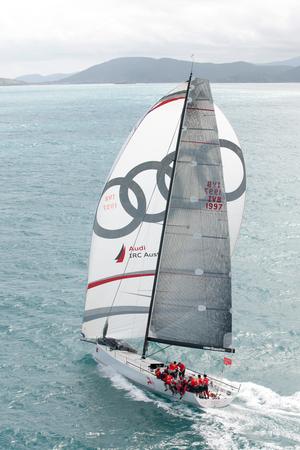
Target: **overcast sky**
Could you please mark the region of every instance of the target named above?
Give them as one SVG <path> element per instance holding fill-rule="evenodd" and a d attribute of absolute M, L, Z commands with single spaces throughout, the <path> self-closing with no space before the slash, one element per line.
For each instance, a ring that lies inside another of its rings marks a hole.
<path fill-rule="evenodd" d="M 130 56 L 172 57 L 182 59 L 189 59 L 190 54 L 194 52 L 196 61 L 207 62 L 227 62 L 239 60 L 254 62 L 266 62 L 284 59 L 300 55 L 300 0 L 294 0 L 80 0 L 5 0 L 1 3 L 0 24 L 0 77 L 13 77 L 29 73 L 37 73 L 46 74 L 58 72 L 74 72 L 115 57 Z"/>

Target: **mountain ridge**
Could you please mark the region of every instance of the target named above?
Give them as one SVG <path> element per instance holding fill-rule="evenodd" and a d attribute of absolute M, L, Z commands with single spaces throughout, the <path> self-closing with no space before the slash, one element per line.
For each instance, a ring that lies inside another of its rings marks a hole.
<path fill-rule="evenodd" d="M 53 82 L 58 81 L 64 78 L 66 78 L 74 74 L 70 73 L 54 73 L 52 74 L 47 75 L 35 74 L 28 74 L 19 76 L 15 78 L 16 80 L 25 82 L 26 83 L 36 83 Z"/>
<path fill-rule="evenodd" d="M 25 85 L 26 83 L 20 80 L 7 78 L 0 77 L 0 86 L 12 86 Z"/>
<path fill-rule="evenodd" d="M 186 78 L 189 74 L 191 65 L 190 61 L 178 60 L 170 58 L 162 58 L 158 59 L 145 57 L 124 57 L 113 59 L 90 67 L 71 76 L 58 81 L 59 84 L 104 83 L 145 83 L 168 82 L 179 82 Z M 279 82 L 300 81 L 300 77 L 297 72 L 293 72 L 294 67 L 281 65 L 259 65 L 241 61 L 229 63 L 194 63 L 193 74 L 203 78 L 207 78 L 212 82 Z M 290 69 L 292 72 L 290 81 L 289 76 Z"/>
<path fill-rule="evenodd" d="M 35 84 L 39 85 L 48 84 L 77 84 L 100 83 L 146 83 L 179 82 L 187 78 L 190 71 L 191 62 L 172 58 L 128 57 L 119 57 L 89 67 L 81 71 L 72 74 L 56 73 L 47 75 L 33 74 L 21 75 L 14 79 L 0 78 L 0 84 L 5 86 L 14 85 Z M 262 64 L 258 64 L 241 61 L 226 63 L 194 62 L 193 75 L 208 79 L 212 82 L 235 83 L 255 83 L 300 82 L 300 57 L 296 57 L 287 60 Z"/>

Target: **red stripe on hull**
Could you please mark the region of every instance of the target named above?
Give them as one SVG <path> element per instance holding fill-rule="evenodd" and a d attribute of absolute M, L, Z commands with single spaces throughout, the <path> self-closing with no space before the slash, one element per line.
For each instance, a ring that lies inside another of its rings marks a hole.
<path fill-rule="evenodd" d="M 140 273 L 135 274 L 130 274 L 118 275 L 114 277 L 111 277 L 95 281 L 88 284 L 87 289 L 90 289 L 98 286 L 104 284 L 111 282 L 125 279 L 142 277 L 149 276 L 153 276 L 156 274 L 152 273 Z"/>

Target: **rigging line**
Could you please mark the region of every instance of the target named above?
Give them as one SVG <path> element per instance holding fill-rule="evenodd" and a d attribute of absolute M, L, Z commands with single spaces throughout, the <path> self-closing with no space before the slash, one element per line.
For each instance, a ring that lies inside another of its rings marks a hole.
<path fill-rule="evenodd" d="M 180 117 L 177 123 L 168 148 L 166 154 L 167 155 L 168 155 L 172 144 L 176 134 L 178 127 L 179 129 L 180 121 Z M 110 307 L 109 313 L 109 315 L 113 307 L 123 280 L 121 279 L 116 290 L 112 303 Z M 149 207 L 151 203 L 154 193 L 157 188 L 157 182 L 154 186 L 152 193 L 145 212 L 144 216 L 144 218 L 147 213 Z M 140 233 L 142 225 L 143 225 L 143 221 L 142 220 L 139 226 L 138 231 L 135 238 L 133 246 L 135 245 Z M 123 275 L 126 271 L 129 263 L 129 258 L 126 263 L 125 267 L 123 271 Z M 103 330 L 104 329 L 106 328 L 106 332 L 107 332 L 108 324 L 108 316 L 105 323 Z"/>
<path fill-rule="evenodd" d="M 160 349 L 154 352 L 149 355 L 147 355 L 148 358 L 160 352 L 165 350 L 170 347 L 172 346 L 170 345 L 165 346 L 164 348 L 160 348 Z"/>

